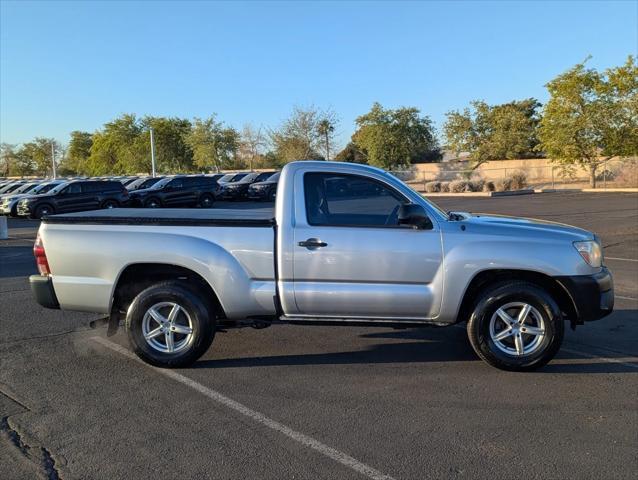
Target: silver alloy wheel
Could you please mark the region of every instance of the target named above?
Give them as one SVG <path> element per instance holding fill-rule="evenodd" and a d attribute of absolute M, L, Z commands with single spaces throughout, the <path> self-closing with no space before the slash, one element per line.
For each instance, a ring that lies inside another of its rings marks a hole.
<path fill-rule="evenodd" d="M 150 307 L 144 315 L 142 322 L 142 333 L 147 343 L 154 349 L 163 353 L 177 353 L 187 348 L 192 343 L 193 337 L 193 331 L 191 318 L 187 311 L 175 302 L 160 302 Z"/>
<path fill-rule="evenodd" d="M 510 302 L 499 308 L 491 317 L 489 328 L 490 337 L 497 348 L 508 355 L 517 356 L 528 355 L 537 351 L 542 345 L 545 335 L 545 323 L 543 317 L 537 309 L 525 302 Z"/>

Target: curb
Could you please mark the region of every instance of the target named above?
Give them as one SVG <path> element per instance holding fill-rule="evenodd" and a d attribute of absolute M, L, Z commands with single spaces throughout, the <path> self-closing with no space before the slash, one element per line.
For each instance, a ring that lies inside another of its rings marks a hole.
<path fill-rule="evenodd" d="M 489 192 L 491 197 L 510 196 L 521 195 L 534 194 L 536 190 L 532 189 L 520 189 L 522 190 L 517 190 L 498 192 Z"/>
<path fill-rule="evenodd" d="M 532 189 L 526 189 L 524 190 L 518 190 L 499 192 L 463 192 L 457 193 L 447 192 L 425 193 L 419 193 L 425 197 L 492 197 L 509 196 L 522 195 L 533 194 L 537 192 Z"/>

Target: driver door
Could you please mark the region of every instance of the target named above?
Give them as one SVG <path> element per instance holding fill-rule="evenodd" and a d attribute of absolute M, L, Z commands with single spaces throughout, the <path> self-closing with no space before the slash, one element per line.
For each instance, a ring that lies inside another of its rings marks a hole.
<path fill-rule="evenodd" d="M 429 230 L 420 230 L 398 225 L 397 211 L 400 205 L 407 202 L 406 198 L 387 184 L 365 176 L 316 172 L 306 172 L 304 176 L 305 218 L 298 218 L 294 230 L 293 260 L 294 296 L 299 316 L 345 318 L 427 319 L 431 316 L 434 300 L 432 284 L 439 273 L 442 257 L 440 233 L 436 224 Z"/>

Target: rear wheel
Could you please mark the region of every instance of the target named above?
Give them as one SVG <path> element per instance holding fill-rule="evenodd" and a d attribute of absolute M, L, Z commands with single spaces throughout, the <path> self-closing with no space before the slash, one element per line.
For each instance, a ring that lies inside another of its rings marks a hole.
<path fill-rule="evenodd" d="M 504 282 L 487 289 L 478 299 L 467 325 L 468 336 L 473 348 L 480 358 L 496 368 L 513 371 L 528 371 L 537 369 L 545 365 L 554 357 L 561 345 L 564 333 L 564 321 L 559 307 L 550 294 L 537 285 L 526 282 Z"/>
<path fill-rule="evenodd" d="M 276 189 L 274 189 L 269 193 L 268 197 L 268 201 L 274 202 L 276 199 Z"/>
<path fill-rule="evenodd" d="M 147 363 L 157 366 L 170 368 L 187 366 L 193 363 L 207 351 L 213 340 L 215 331 L 216 317 L 211 305 L 202 299 L 202 295 L 178 281 L 167 281 L 151 286 L 136 296 L 128 310 L 126 321 L 126 328 L 129 340 L 135 354 Z"/>
<path fill-rule="evenodd" d="M 212 207 L 214 202 L 214 198 L 211 194 L 205 194 L 200 197 L 199 205 L 203 208 L 210 208 Z"/>
<path fill-rule="evenodd" d="M 37 206 L 32 216 L 33 218 L 37 219 L 41 219 L 42 217 L 54 214 L 54 210 L 53 207 L 47 204 L 43 204 L 38 206 Z"/>

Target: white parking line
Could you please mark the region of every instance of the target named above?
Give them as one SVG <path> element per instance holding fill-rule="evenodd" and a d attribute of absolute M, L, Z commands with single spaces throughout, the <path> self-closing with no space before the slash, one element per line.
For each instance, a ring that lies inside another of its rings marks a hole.
<path fill-rule="evenodd" d="M 591 354 L 568 348 L 561 347 L 560 351 L 563 351 L 577 355 L 587 358 L 595 359 L 607 363 L 617 364 L 636 369 L 638 369 L 638 363 L 629 363 L 625 361 L 619 359 L 607 357 L 602 357 L 597 355 Z M 625 357 L 628 358 L 636 358 L 634 357 Z"/>
<path fill-rule="evenodd" d="M 173 370 L 153 368 L 145 364 L 132 353 L 119 345 L 99 337 L 91 337 L 92 340 L 128 358 L 142 363 L 156 372 L 183 384 L 199 392 L 222 405 L 246 416 L 263 425 L 284 435 L 365 476 L 374 480 L 394 480 L 393 477 L 384 474 L 346 454 L 326 445 L 311 437 L 296 431 L 278 422 L 227 397 Z"/>
<path fill-rule="evenodd" d="M 605 256 L 605 260 L 622 261 L 634 262 L 638 262 L 638 260 L 636 259 L 632 259 L 613 257 L 609 257 Z"/>

